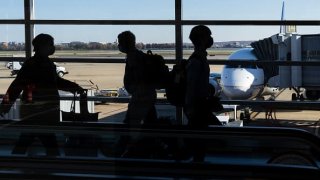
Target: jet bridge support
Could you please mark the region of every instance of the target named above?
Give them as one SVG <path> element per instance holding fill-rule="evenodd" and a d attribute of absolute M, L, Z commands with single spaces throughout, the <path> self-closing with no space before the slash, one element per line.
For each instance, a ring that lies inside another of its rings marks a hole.
<path fill-rule="evenodd" d="M 313 61 L 316 62 L 320 62 L 320 34 L 304 35 L 289 33 L 285 34 L 281 33 L 272 36 L 263 40 L 258 41 L 252 44 L 255 49 L 257 55 L 260 56 L 259 60 L 290 61 L 307 62 Z M 292 95 L 292 99 L 295 100 L 299 99 L 302 100 L 306 98 L 310 100 L 318 100 L 320 97 L 320 79 L 318 76 L 319 66 L 281 66 L 277 67 L 278 71 L 274 70 L 274 66 L 267 65 L 269 66 L 263 67 L 263 68 L 268 79 L 266 79 L 266 83 L 270 86 L 282 88 L 292 88 L 297 92 Z M 273 50 L 276 46 L 277 51 Z M 276 55 L 276 58 L 273 57 Z"/>
<path fill-rule="evenodd" d="M 288 82 L 289 86 L 297 89 L 297 93 L 296 97 L 301 99 L 306 98 L 312 100 L 318 100 L 320 97 L 320 79 L 318 78 L 318 74 L 319 66 L 292 66 L 288 69 L 290 70 L 291 81 Z M 292 34 L 287 38 L 290 45 L 288 51 L 291 56 L 286 59 L 293 61 L 300 61 L 304 62 L 313 61 L 320 61 L 320 34 L 312 35 L 306 35 Z M 305 93 L 300 94 L 300 89 L 303 88 Z M 280 80 L 284 76 L 280 74 Z M 293 95 L 294 100 L 295 95 Z"/>

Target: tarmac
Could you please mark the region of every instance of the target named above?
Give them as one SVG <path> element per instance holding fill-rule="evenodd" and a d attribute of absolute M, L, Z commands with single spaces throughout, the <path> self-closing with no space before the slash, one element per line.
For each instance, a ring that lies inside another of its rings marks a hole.
<path fill-rule="evenodd" d="M 124 64 L 114 64 L 92 63 L 58 63 L 60 66 L 64 66 L 69 73 L 62 78 L 64 78 L 79 84 L 85 88 L 97 90 L 106 89 L 115 89 L 123 87 Z M 261 126 L 284 127 L 292 127 L 304 129 L 316 135 L 320 135 L 319 129 L 320 125 L 320 111 L 304 110 L 280 110 L 274 109 L 272 115 L 266 118 L 266 111 L 252 112 L 251 116 L 252 116 L 251 120 L 244 122 L 244 126 Z M 124 118 L 125 113 L 127 109 L 127 103 L 104 103 L 104 104 L 95 104 L 95 112 L 99 112 L 99 120 L 104 122 L 111 123 L 117 122 L 121 123 Z M 0 62 L 0 94 L 5 94 L 6 90 L 15 77 L 16 76 L 10 76 L 10 70 L 5 67 L 5 62 Z M 175 118 L 175 107 L 168 105 L 157 105 L 158 116 L 165 116 Z M 293 91 L 286 89 L 275 100 L 291 100 L 291 95 Z M 222 69 L 222 66 L 216 65 L 218 66 L 211 66 L 211 71 L 219 73 Z M 237 115 L 239 116 L 242 110 L 239 110 Z"/>

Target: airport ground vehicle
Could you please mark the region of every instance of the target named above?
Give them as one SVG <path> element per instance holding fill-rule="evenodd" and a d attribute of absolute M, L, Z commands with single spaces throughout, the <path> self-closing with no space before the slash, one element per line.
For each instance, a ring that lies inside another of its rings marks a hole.
<path fill-rule="evenodd" d="M 23 63 L 24 62 L 15 61 L 11 61 L 13 62 L 8 62 L 6 65 L 7 68 L 10 69 L 11 69 L 11 76 L 13 76 L 17 74 L 21 68 L 21 67 Z M 66 74 L 68 74 L 68 72 L 65 67 L 59 66 L 55 63 L 56 67 L 56 71 L 59 76 L 62 77 Z"/>

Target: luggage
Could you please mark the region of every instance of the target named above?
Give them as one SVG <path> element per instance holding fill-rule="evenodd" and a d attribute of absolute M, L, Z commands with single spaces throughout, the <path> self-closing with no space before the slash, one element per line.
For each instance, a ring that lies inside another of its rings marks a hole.
<path fill-rule="evenodd" d="M 88 109 L 87 94 L 87 90 L 84 90 L 83 93 L 80 94 L 80 112 L 78 113 L 75 112 L 76 96 L 78 95 L 74 94 L 74 98 L 72 102 L 70 112 L 68 112 L 62 111 L 62 121 L 82 122 L 97 122 L 98 120 L 98 112 L 96 113 L 89 113 Z"/>
<path fill-rule="evenodd" d="M 65 134 L 65 155 L 70 156 L 97 156 L 98 149 L 99 143 L 99 137 L 95 135 L 81 134 Z M 80 94 L 80 113 L 76 113 L 75 110 L 75 102 L 76 96 L 75 94 L 74 99 L 71 106 L 71 110 L 70 112 L 66 112 L 62 111 L 62 121 L 67 121 L 77 123 L 93 122 L 97 122 L 98 120 L 98 113 L 89 113 L 88 111 L 87 98 L 87 90 L 84 91 L 84 92 Z"/>

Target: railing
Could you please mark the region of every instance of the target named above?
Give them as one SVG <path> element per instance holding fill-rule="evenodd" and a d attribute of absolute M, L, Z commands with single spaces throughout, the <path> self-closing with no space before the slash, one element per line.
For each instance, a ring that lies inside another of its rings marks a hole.
<path fill-rule="evenodd" d="M 42 177 L 66 177 L 75 178 L 84 177 L 97 179 L 118 177 L 125 179 L 140 177 L 141 178 L 154 177 L 161 178 L 238 178 L 242 177 L 251 178 L 303 178 L 312 179 L 319 176 L 319 167 L 320 139 L 307 132 L 302 130 L 286 128 L 250 128 L 246 127 L 240 128 L 213 127 L 202 130 L 195 130 L 179 126 L 161 127 L 144 127 L 130 128 L 125 125 L 115 125 L 96 123 L 72 123 L 65 122 L 54 126 L 9 125 L 2 124 L 1 142 L 2 152 L 7 145 L 15 139 L 9 136 L 18 133 L 54 133 L 63 141 L 63 135 L 81 134 L 103 138 L 127 136 L 154 138 L 171 138 L 185 140 L 192 138 L 195 139 L 203 139 L 208 143 L 207 156 L 217 157 L 202 163 L 194 163 L 188 160 L 135 157 L 115 157 L 109 154 L 93 156 L 74 156 L 62 155 L 55 157 L 48 157 L 41 155 L 24 156 L 10 155 L 0 155 L 0 169 L 6 170 L 0 173 L 0 178 L 8 174 L 12 177 L 19 177 L 23 175 Z M 288 155 L 295 154 L 301 158 L 308 157 L 315 164 L 311 165 L 278 163 L 273 163 L 268 160 L 278 157 L 279 154 Z M 235 156 L 243 158 L 245 160 L 237 162 L 232 159 Z M 63 152 L 64 148 L 63 142 L 59 142 L 60 146 L 60 152 Z M 6 142 L 6 139 L 14 139 Z M 112 146 L 106 146 L 111 150 Z"/>

